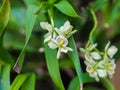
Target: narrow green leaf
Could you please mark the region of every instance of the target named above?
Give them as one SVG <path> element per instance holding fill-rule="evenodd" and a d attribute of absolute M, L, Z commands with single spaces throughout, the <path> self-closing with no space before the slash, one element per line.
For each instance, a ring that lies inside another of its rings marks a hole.
<path fill-rule="evenodd" d="M 21 71 L 24 60 L 24 56 L 26 47 L 29 41 L 29 39 L 31 35 L 33 28 L 37 17 L 38 16 L 34 14 L 34 13 L 37 8 L 35 5 L 29 5 L 26 12 L 26 39 L 24 47 L 22 50 L 22 52 L 20 54 L 14 67 L 14 69 L 17 73 L 21 73 L 19 72 Z"/>
<path fill-rule="evenodd" d="M 79 79 L 78 77 L 74 77 L 71 81 L 68 87 L 68 90 L 80 90 Z M 82 81 L 83 79 L 83 83 L 87 83 L 96 82 L 94 78 L 92 78 L 87 74 L 89 73 L 85 73 L 81 76 L 83 76 Z"/>
<path fill-rule="evenodd" d="M 14 61 L 10 54 L 8 52 L 3 46 L 3 39 L 4 33 L 1 37 L 0 35 L 0 60 L 4 61 L 4 62 L 8 63 L 12 66 L 14 63 Z"/>
<path fill-rule="evenodd" d="M 106 78 L 103 78 L 99 81 L 101 81 L 104 86 L 105 86 L 107 90 L 115 90 L 115 89 L 111 82 Z"/>
<path fill-rule="evenodd" d="M 69 41 L 69 46 L 74 50 L 72 52 L 68 52 L 68 54 L 71 60 L 73 61 L 76 71 L 77 74 L 79 79 L 79 82 L 82 86 L 83 81 L 82 80 L 82 72 L 80 63 L 78 54 L 77 49 L 75 45 L 75 42 L 72 36 Z"/>
<path fill-rule="evenodd" d="M 28 79 L 25 79 L 27 80 L 23 83 L 22 90 L 35 90 L 35 74 L 34 73 L 30 75 Z"/>
<path fill-rule="evenodd" d="M 109 1 L 110 0 L 96 0 L 93 6 L 92 7 L 93 11 L 95 11 L 95 12 L 99 10 L 103 5 Z"/>
<path fill-rule="evenodd" d="M 55 50 L 50 49 L 46 43 L 45 45 L 45 53 L 46 61 L 49 73 L 52 79 L 56 86 L 57 86 L 58 90 L 65 90 L 61 79 L 59 67 L 58 61 L 56 57 L 57 55 L 57 51 Z"/>
<path fill-rule="evenodd" d="M 78 77 L 76 77 L 72 79 L 69 85 L 67 90 L 80 90 L 79 80 Z"/>
<path fill-rule="evenodd" d="M 1 46 L 0 49 L 0 59 L 7 63 L 11 64 L 11 66 L 14 64 L 14 60 L 13 59 L 6 49 Z M 2 51 L 2 52 L 1 53 L 1 51 Z"/>
<path fill-rule="evenodd" d="M 80 17 L 73 8 L 67 0 L 62 0 L 58 3 L 53 5 L 59 10 L 59 11 L 68 16 L 75 17 Z"/>
<path fill-rule="evenodd" d="M 83 83 L 87 83 L 96 82 L 96 80 L 94 78 L 90 77 L 88 73 L 83 73 L 83 77 L 82 80 L 83 78 Z"/>
<path fill-rule="evenodd" d="M 30 75 L 28 74 L 20 74 L 22 75 L 18 75 L 13 82 L 10 87 L 9 90 L 19 90 L 19 89 L 28 77 Z"/>
<path fill-rule="evenodd" d="M 10 69 L 11 69 L 10 65 L 6 64 L 7 65 L 2 65 L 0 64 L 1 71 L 0 69 L 1 73 L 0 74 L 0 81 L 1 79 L 0 84 L 0 90 L 9 90 L 10 84 Z"/>
<path fill-rule="evenodd" d="M 0 36 L 3 34 L 4 30 L 4 29 L 6 26 L 8 22 L 10 13 L 10 4 L 9 0 L 4 0 L 1 8 L 0 9 Z"/>

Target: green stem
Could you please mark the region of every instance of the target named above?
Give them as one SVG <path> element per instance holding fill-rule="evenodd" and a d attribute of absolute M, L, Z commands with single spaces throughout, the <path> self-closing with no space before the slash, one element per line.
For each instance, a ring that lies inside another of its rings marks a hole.
<path fill-rule="evenodd" d="M 94 25 L 90 33 L 88 43 L 87 41 L 86 47 L 88 47 L 90 43 L 93 44 L 94 43 L 93 40 L 93 35 L 96 29 L 97 25 L 97 20 L 95 14 L 93 10 L 90 10 L 91 13 L 93 17 L 94 23 Z"/>

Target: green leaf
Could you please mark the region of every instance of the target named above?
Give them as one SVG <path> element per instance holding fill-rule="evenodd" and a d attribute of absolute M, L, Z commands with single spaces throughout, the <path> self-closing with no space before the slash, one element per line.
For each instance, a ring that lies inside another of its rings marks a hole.
<path fill-rule="evenodd" d="M 74 50 L 72 52 L 68 52 L 68 54 L 71 60 L 73 61 L 76 71 L 77 74 L 79 79 L 79 82 L 82 86 L 83 81 L 82 80 L 82 72 L 80 63 L 78 54 L 77 50 L 74 39 L 73 38 L 72 36 L 69 41 L 69 46 Z"/>
<path fill-rule="evenodd" d="M 0 53 L 0 59 L 7 63 L 11 64 L 11 67 L 14 63 L 14 60 L 13 59 L 6 49 L 1 46 L 0 49 L 0 51 L 3 51 L 1 52 Z"/>
<path fill-rule="evenodd" d="M 27 80 L 23 83 L 22 90 L 35 90 L 35 74 L 34 73 L 30 75 L 28 79 L 25 79 Z"/>
<path fill-rule="evenodd" d="M 59 11 L 68 16 L 73 17 L 79 17 L 80 19 L 80 17 L 73 8 L 67 0 L 62 0 L 56 4 L 54 4 L 54 5 Z"/>
<path fill-rule="evenodd" d="M 1 68 L 0 73 L 0 81 L 1 79 L 0 84 L 0 90 L 9 90 L 10 84 L 10 69 L 11 69 L 10 65 L 6 64 L 2 65 L 1 63 L 0 65 L 0 70 Z"/>
<path fill-rule="evenodd" d="M 52 4 L 48 2 L 42 2 L 39 6 L 38 10 L 34 12 L 36 13 L 34 14 L 37 14 L 41 12 L 44 13 L 48 11 L 48 9 L 52 7 Z"/>
<path fill-rule="evenodd" d="M 9 0 L 4 0 L 1 8 L 0 9 L 0 38 L 3 33 L 4 31 L 4 29 L 6 26 L 8 22 L 10 13 L 10 4 Z"/>
<path fill-rule="evenodd" d="M 68 87 L 68 90 L 80 90 L 79 79 L 78 77 L 74 77 L 71 81 Z M 89 73 L 85 73 L 81 76 L 83 76 L 82 81 L 83 79 L 83 83 L 87 83 L 96 82 L 94 78 L 92 78 L 87 74 Z"/>
<path fill-rule="evenodd" d="M 29 5 L 26 12 L 26 39 L 25 44 L 20 54 L 14 67 L 14 69 L 17 73 L 21 73 L 19 72 L 21 71 L 24 60 L 24 56 L 26 47 L 28 43 L 33 29 L 37 16 L 37 15 L 34 14 L 34 13 L 37 8 L 35 5 Z"/>
<path fill-rule="evenodd" d="M 95 12 L 99 10 L 103 5 L 109 1 L 110 0 L 96 0 L 96 1 L 92 7 L 93 11 L 95 11 Z"/>
<path fill-rule="evenodd" d="M 80 90 L 79 80 L 78 77 L 76 77 L 72 79 L 69 85 L 67 90 Z"/>
<path fill-rule="evenodd" d="M 48 2 L 53 3 L 58 0 L 48 0 Z"/>
<path fill-rule="evenodd" d="M 0 35 L 0 60 L 4 61 L 4 62 L 8 63 L 12 66 L 14 63 L 14 61 L 10 54 L 8 52 L 3 46 L 3 39 L 4 33 L 1 37 Z"/>
<path fill-rule="evenodd" d="M 22 75 L 18 75 L 13 82 L 10 87 L 9 90 L 19 90 L 19 89 L 28 77 L 30 75 L 28 74 L 20 74 Z"/>
<path fill-rule="evenodd" d="M 107 90 L 115 90 L 115 89 L 112 83 L 106 78 L 104 78 L 100 79 L 100 80 L 104 86 L 105 86 Z"/>
<path fill-rule="evenodd" d="M 46 61 L 49 73 L 52 79 L 56 86 L 57 86 L 58 90 L 65 90 L 61 79 L 59 67 L 58 61 L 56 57 L 57 55 L 57 51 L 55 50 L 50 49 L 46 43 L 45 45 L 45 53 Z"/>

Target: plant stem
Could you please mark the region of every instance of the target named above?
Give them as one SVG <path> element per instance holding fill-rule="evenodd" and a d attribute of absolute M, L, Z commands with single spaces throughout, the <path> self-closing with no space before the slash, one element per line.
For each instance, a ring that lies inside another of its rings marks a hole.
<path fill-rule="evenodd" d="M 90 10 L 91 13 L 93 17 L 94 23 L 94 25 L 90 33 L 88 43 L 87 41 L 86 47 L 88 47 L 90 43 L 93 44 L 94 43 L 93 40 L 93 35 L 96 29 L 97 25 L 97 20 L 95 14 L 93 10 Z"/>

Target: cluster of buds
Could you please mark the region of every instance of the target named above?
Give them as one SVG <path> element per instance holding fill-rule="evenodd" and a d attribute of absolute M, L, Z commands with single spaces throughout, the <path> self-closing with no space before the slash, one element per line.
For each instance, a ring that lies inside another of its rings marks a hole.
<path fill-rule="evenodd" d="M 68 41 L 69 37 L 75 33 L 76 31 L 77 30 L 72 31 L 73 27 L 70 23 L 69 21 L 66 21 L 63 26 L 59 27 L 61 28 L 54 27 L 54 25 L 52 25 L 47 22 L 40 22 L 40 26 L 43 27 L 41 28 L 48 31 L 46 35 L 44 36 L 45 40 L 44 38 L 44 43 L 46 43 L 47 42 L 49 47 L 52 49 L 58 49 L 57 58 L 57 60 L 60 56 L 61 52 L 67 53 L 69 51 L 73 51 L 73 49 L 69 47 L 68 46 Z"/>
<path fill-rule="evenodd" d="M 115 46 L 110 46 L 110 42 L 109 41 L 105 47 L 104 52 L 100 52 L 96 47 L 97 47 L 97 43 L 89 45 L 89 46 L 84 49 L 85 48 L 80 48 L 80 50 L 83 54 L 84 52 L 85 58 L 86 71 L 89 73 L 90 76 L 95 78 L 97 82 L 98 80 L 99 82 L 99 78 L 103 78 L 108 76 L 108 77 L 112 78 L 113 74 L 114 76 L 116 66 L 115 61 L 115 59 L 113 57 L 116 53 L 118 50 Z"/>

